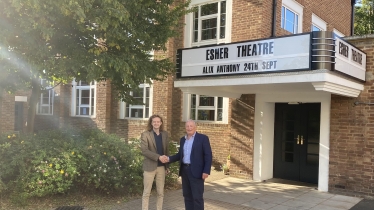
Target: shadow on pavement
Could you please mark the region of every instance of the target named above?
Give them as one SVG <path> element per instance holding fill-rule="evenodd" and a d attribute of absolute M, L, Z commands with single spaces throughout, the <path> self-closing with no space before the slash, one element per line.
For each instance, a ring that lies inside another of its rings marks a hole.
<path fill-rule="evenodd" d="M 363 199 L 363 200 L 358 203 L 349 210 L 373 210 L 374 208 L 374 200 Z"/>

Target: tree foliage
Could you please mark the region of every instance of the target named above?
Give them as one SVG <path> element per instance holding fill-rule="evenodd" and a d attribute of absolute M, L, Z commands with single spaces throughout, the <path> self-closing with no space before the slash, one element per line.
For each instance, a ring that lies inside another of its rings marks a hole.
<path fill-rule="evenodd" d="M 358 0 L 356 5 L 355 8 L 355 13 L 354 34 L 356 35 L 373 34 L 374 32 L 374 0 Z"/>
<path fill-rule="evenodd" d="M 32 86 L 32 80 L 43 78 L 53 81 L 64 82 L 69 82 L 74 78 L 87 81 L 109 79 L 122 98 L 129 99 L 129 89 L 146 81 L 163 79 L 173 71 L 174 66 L 170 58 L 166 57 L 152 59 L 151 51 L 166 50 L 165 43 L 172 37 L 177 35 L 177 28 L 179 21 L 189 10 L 187 9 L 189 2 L 170 0 L 63 0 L 56 1 L 43 0 L 0 0 L 0 75 L 6 78 L 0 83 L 1 88 L 7 89 Z"/>

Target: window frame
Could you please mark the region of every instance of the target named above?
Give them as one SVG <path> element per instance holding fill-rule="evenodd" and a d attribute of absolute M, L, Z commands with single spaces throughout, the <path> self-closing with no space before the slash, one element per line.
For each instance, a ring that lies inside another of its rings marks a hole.
<path fill-rule="evenodd" d="M 72 83 L 71 112 L 71 116 L 78 117 L 94 118 L 96 117 L 96 113 L 97 103 L 96 104 L 97 98 L 97 82 L 95 81 L 89 82 L 89 85 L 81 85 L 83 81 L 78 81 L 77 83 L 75 79 L 74 79 Z M 89 93 L 89 102 L 88 106 L 84 104 L 82 105 L 83 104 L 78 105 L 78 109 L 87 107 L 90 114 L 93 110 L 93 114 L 84 115 L 80 114 L 77 114 L 77 93 L 76 95 L 77 90 L 80 90 L 80 96 L 79 101 L 81 101 L 81 95 L 82 97 L 81 91 L 84 90 L 90 90 Z M 94 94 L 93 101 L 92 99 L 92 90 Z M 92 100 L 93 102 L 94 103 L 92 107 Z"/>
<path fill-rule="evenodd" d="M 44 84 L 47 84 L 47 80 L 45 79 L 40 79 L 40 83 L 43 88 L 45 88 L 46 89 L 41 91 L 40 97 L 36 106 L 36 115 L 53 115 L 54 99 L 54 90 L 51 84 L 46 85 Z M 47 94 L 48 92 L 48 104 L 43 104 L 44 93 L 45 94 Z M 48 107 L 48 113 L 39 112 L 41 111 L 43 107 Z"/>
<path fill-rule="evenodd" d="M 335 36 L 340 37 L 345 37 L 345 35 L 341 32 L 338 30 L 334 28 L 333 30 L 333 34 L 334 32 Z"/>
<path fill-rule="evenodd" d="M 202 94 L 184 93 L 183 96 L 183 109 L 182 107 L 183 115 L 183 120 L 186 121 L 190 119 L 191 119 L 191 115 L 192 109 L 191 105 L 192 103 L 192 95 L 196 95 L 196 105 L 195 120 L 193 121 L 204 123 L 226 124 L 228 124 L 228 116 L 229 98 L 224 97 L 220 97 L 222 98 L 222 121 L 217 121 L 218 111 L 217 113 L 218 107 L 218 96 L 211 96 L 209 97 L 214 97 L 215 105 L 216 106 L 204 106 L 198 107 L 199 100 L 200 96 L 207 96 L 206 94 Z M 214 121 L 206 120 L 197 120 L 198 110 L 213 110 L 214 108 L 215 112 Z"/>
<path fill-rule="evenodd" d="M 314 14 L 312 14 L 312 22 L 311 31 L 313 31 L 313 26 L 319 29 L 321 30 L 319 31 L 326 31 L 327 29 L 327 25 L 325 21 L 316 15 Z"/>
<path fill-rule="evenodd" d="M 194 43 L 194 13 L 190 13 L 185 16 L 185 21 L 186 21 L 184 33 L 185 37 L 184 42 L 185 47 L 195 47 L 207 45 L 212 45 L 226 43 L 231 43 L 231 37 L 232 15 L 232 0 L 226 0 L 226 9 L 225 34 L 225 38 L 220 39 L 220 14 L 221 16 L 220 10 L 221 6 L 220 2 L 225 1 L 223 0 L 191 0 L 190 8 L 198 7 L 199 18 L 198 35 L 198 41 Z M 218 18 L 217 19 L 217 33 L 218 35 L 216 39 L 201 40 L 201 25 L 202 27 L 201 21 L 206 19 L 210 19 L 214 17 Z M 218 3 L 218 13 L 209 15 L 202 17 L 200 16 L 201 6 L 208 4 L 212 4 L 214 3 Z"/>
<path fill-rule="evenodd" d="M 297 2 L 293 0 L 282 0 L 281 15 L 281 28 L 293 34 L 295 34 L 302 33 L 303 17 L 303 6 Z M 294 32 L 291 32 L 287 30 L 287 29 L 283 27 L 283 19 L 284 19 L 282 15 L 283 7 L 294 13 L 296 16 L 297 14 L 297 22 L 298 20 L 297 28 L 294 27 Z"/>
<path fill-rule="evenodd" d="M 323 31 L 321 28 L 316 25 L 312 24 L 311 29 L 312 33 L 314 31 Z M 314 28 L 317 28 L 319 30 L 314 30 Z"/>
<path fill-rule="evenodd" d="M 127 109 L 126 107 L 127 103 L 122 101 L 119 102 L 120 111 L 119 112 L 119 119 L 123 119 L 140 120 L 146 120 L 152 115 L 153 111 L 153 85 L 147 83 L 143 83 L 138 86 L 138 88 L 143 88 L 143 101 L 144 105 L 133 105 L 129 104 L 129 114 L 131 113 L 131 109 L 143 109 L 143 116 L 145 116 L 141 118 L 139 117 L 131 117 L 131 114 L 127 115 Z M 148 111 L 149 116 L 146 116 L 146 88 L 149 88 L 149 113 Z M 132 91 L 130 93 L 132 96 Z"/>

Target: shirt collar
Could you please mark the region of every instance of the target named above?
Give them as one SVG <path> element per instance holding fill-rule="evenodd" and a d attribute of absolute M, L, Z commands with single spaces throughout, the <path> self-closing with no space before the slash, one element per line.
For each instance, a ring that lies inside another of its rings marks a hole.
<path fill-rule="evenodd" d="M 155 134 L 154 135 L 158 136 L 154 130 L 151 131 Z M 163 132 L 159 131 L 159 135 L 160 134 Z"/>
<path fill-rule="evenodd" d="M 190 137 L 193 138 L 194 138 L 196 134 L 196 130 L 195 133 Z M 185 138 L 187 141 L 187 135 L 186 133 Z"/>

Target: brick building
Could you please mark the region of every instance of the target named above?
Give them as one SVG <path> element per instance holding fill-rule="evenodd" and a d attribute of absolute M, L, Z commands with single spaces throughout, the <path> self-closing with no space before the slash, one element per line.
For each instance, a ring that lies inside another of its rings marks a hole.
<path fill-rule="evenodd" d="M 175 58 L 177 65 L 177 75 L 171 75 L 164 81 L 149 85 L 143 84 L 132 94 L 142 100 L 144 104 L 127 104 L 116 100 L 109 81 L 85 83 L 79 82 L 61 86 L 41 96 L 36 117 L 36 130 L 60 127 L 67 125 L 83 128 L 97 127 L 107 132 L 116 134 L 126 139 L 137 138 L 145 128 L 149 115 L 153 113 L 163 116 L 165 129 L 171 134 L 171 140 L 176 141 L 184 134 L 184 122 L 189 118 L 197 120 L 199 132 L 207 134 L 210 138 L 216 168 L 225 163 L 229 154 L 231 159 L 230 175 L 259 181 L 274 178 L 281 178 L 318 184 L 318 190 L 361 196 L 374 196 L 374 137 L 370 128 L 373 124 L 370 102 L 372 101 L 374 36 L 352 37 L 352 6 L 355 1 L 347 0 L 192 0 L 191 5 L 197 8 L 196 12 L 187 15 L 181 22 L 181 36 L 167 42 L 168 51 L 162 54 Z M 28 94 L 18 93 L 14 95 L 4 95 L 0 128 L 4 132 L 21 129 L 26 119 L 15 110 L 26 110 Z"/>

